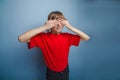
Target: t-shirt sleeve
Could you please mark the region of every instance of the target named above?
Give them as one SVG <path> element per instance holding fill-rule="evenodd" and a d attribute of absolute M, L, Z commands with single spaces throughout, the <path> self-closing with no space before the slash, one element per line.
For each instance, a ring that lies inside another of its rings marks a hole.
<path fill-rule="evenodd" d="M 80 42 L 80 38 L 81 40 L 80 36 L 72 34 L 69 34 L 68 32 L 68 37 L 69 45 L 72 46 L 70 45 L 78 46 Z"/>
<path fill-rule="evenodd" d="M 41 35 L 39 34 L 37 35 L 36 35 L 29 40 L 31 41 L 27 43 L 29 49 L 33 48 L 34 47 L 38 47 L 42 48 L 43 44 L 42 43 Z"/>

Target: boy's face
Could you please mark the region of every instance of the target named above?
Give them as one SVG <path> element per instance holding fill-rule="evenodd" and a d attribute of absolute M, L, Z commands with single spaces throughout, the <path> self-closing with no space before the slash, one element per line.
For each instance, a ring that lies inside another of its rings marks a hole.
<path fill-rule="evenodd" d="M 58 24 L 51 29 L 51 31 L 52 33 L 59 34 L 62 30 L 64 26 L 62 24 L 62 19 L 57 19 L 58 23 Z"/>

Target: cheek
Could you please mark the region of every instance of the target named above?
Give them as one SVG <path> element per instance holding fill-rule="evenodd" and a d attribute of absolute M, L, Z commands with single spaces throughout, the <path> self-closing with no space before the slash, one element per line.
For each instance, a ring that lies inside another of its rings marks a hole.
<path fill-rule="evenodd" d="M 60 29 L 63 29 L 64 27 L 65 26 L 60 26 Z"/>

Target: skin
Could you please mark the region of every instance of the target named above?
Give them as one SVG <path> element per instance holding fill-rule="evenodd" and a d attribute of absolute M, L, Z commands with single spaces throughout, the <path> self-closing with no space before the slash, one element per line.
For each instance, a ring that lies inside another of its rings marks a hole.
<path fill-rule="evenodd" d="M 56 34 L 56 35 L 60 34 L 60 33 L 62 30 L 64 26 L 68 28 L 68 29 L 72 31 L 81 37 L 82 40 L 88 40 L 91 38 L 89 36 L 80 30 L 79 30 L 76 28 L 70 25 L 70 23 L 66 20 L 60 19 L 56 19 L 58 20 L 49 20 L 42 26 L 28 31 L 22 34 L 18 37 L 18 40 L 21 42 L 30 42 L 30 39 L 34 36 L 38 34 L 47 30 L 51 29 L 51 33 Z"/>
<path fill-rule="evenodd" d="M 54 34 L 59 34 L 62 30 L 64 26 L 63 22 L 62 21 L 64 20 L 57 20 L 57 24 L 52 28 L 51 27 L 51 32 Z"/>

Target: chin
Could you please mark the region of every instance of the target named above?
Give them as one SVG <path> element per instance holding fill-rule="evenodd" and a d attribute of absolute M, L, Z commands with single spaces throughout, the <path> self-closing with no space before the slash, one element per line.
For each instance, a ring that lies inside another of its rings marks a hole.
<path fill-rule="evenodd" d="M 61 31 L 57 31 L 57 33 L 61 33 Z"/>
<path fill-rule="evenodd" d="M 61 30 L 57 30 L 58 33 L 59 31 L 59 33 L 63 31 Z"/>

